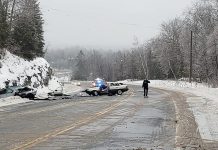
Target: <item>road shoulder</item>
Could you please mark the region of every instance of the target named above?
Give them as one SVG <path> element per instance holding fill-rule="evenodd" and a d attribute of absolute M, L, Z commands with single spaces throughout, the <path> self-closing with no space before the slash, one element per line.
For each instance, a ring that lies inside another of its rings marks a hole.
<path fill-rule="evenodd" d="M 206 146 L 204 142 L 201 137 L 199 130 L 198 125 L 195 119 L 195 117 L 189 106 L 189 105 L 187 102 L 187 96 L 184 94 L 179 92 L 166 90 L 155 88 L 163 92 L 168 95 L 168 98 L 174 102 L 175 109 L 176 111 L 176 121 L 175 119 L 176 125 L 176 138 L 175 136 L 176 144 L 176 149 L 180 150 L 181 149 L 190 149 L 201 150 L 206 148 Z"/>

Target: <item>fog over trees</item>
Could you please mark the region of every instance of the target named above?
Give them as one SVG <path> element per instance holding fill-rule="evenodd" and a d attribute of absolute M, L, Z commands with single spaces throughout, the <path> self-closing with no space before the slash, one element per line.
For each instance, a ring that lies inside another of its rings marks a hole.
<path fill-rule="evenodd" d="M 92 79 L 96 77 L 101 77 L 111 81 L 127 79 L 142 79 L 146 78 L 151 79 L 174 79 L 189 78 L 195 81 L 206 82 L 212 85 L 218 85 L 218 4 L 218 0 L 199 0 L 190 8 L 185 11 L 185 16 L 180 18 L 175 18 L 162 23 L 160 33 L 155 37 L 147 41 L 142 44 L 138 44 L 136 37 L 133 42 L 133 46 L 131 49 L 119 51 L 112 51 L 90 50 L 79 48 L 73 52 L 68 49 L 67 51 L 50 51 L 48 54 L 49 57 L 55 57 L 52 62 L 63 61 L 65 62 L 58 68 L 63 68 L 74 69 L 72 79 Z M 62 63 L 56 63 L 60 65 Z M 192 46 L 192 52 L 191 49 L 191 44 Z M 83 54 L 81 58 L 81 53 Z"/>

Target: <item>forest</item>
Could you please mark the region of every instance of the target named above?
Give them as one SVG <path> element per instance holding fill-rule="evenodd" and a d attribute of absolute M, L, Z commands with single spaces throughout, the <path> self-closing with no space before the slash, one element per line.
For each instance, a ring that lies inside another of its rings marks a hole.
<path fill-rule="evenodd" d="M 128 79 L 170 79 L 177 80 L 182 79 L 191 81 L 204 82 L 214 86 L 218 84 L 218 11 L 218 0 L 198 0 L 190 8 L 185 9 L 182 16 L 163 22 L 160 26 L 160 30 L 159 34 L 140 44 L 135 36 L 133 39 L 133 43 L 131 48 L 123 50 L 112 50 L 90 49 L 79 47 L 75 47 L 59 50 L 51 50 L 46 53 L 46 57 L 52 66 L 61 69 L 72 69 L 72 79 L 78 79 L 83 80 L 92 79 L 96 77 L 102 77 L 109 81 Z M 5 48 L 12 53 L 30 60 L 38 56 L 43 57 L 45 53 L 44 42 L 43 19 L 38 0 L 0 0 L 0 54 L 3 55 Z"/>
<path fill-rule="evenodd" d="M 88 49 L 76 47 L 70 49 L 69 47 L 62 55 L 58 55 L 59 51 L 55 50 L 47 54 L 52 62 L 55 63 L 55 59 L 60 62 L 62 59 L 62 68 L 72 69 L 73 71 L 72 79 L 78 79 L 83 80 L 92 79 L 96 77 L 101 77 L 107 80 L 112 81 L 127 79 L 142 79 L 146 78 L 151 79 L 160 79 L 187 80 L 199 82 L 204 82 L 214 86 L 218 85 L 218 6 L 218 0 L 199 0 L 193 4 L 190 8 L 184 10 L 183 16 L 172 19 L 162 23 L 160 27 L 160 31 L 158 35 L 143 43 L 138 42 L 137 37 L 134 37 L 133 44 L 131 48 L 124 50 L 110 50 Z M 56 59 L 57 55 L 60 59 Z"/>
<path fill-rule="evenodd" d="M 0 55 L 4 55 L 5 50 L 7 50 L 14 54 L 19 56 L 28 60 L 31 60 L 36 57 L 40 57 L 44 56 L 45 51 L 44 48 L 44 38 L 43 23 L 44 23 L 38 0 L 0 0 Z"/>

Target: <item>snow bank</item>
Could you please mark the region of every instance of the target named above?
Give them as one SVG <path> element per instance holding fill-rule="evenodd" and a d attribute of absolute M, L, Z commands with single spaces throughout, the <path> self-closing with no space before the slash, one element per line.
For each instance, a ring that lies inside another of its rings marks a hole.
<path fill-rule="evenodd" d="M 78 92 L 82 90 L 83 89 L 79 86 L 78 86 L 73 82 L 70 83 L 72 84 L 64 84 L 63 89 L 63 90 L 65 94 L 69 94 L 69 95 L 75 92 Z"/>
<path fill-rule="evenodd" d="M 0 61 L 1 65 L 0 72 L 0 89 L 5 87 L 5 83 L 6 81 L 10 81 L 10 86 L 15 80 L 19 85 L 26 86 L 30 86 L 36 89 L 37 89 L 37 96 L 45 96 L 45 94 L 47 98 L 47 93 L 55 90 L 61 87 L 62 88 L 57 78 L 53 77 L 51 79 L 51 69 L 49 63 L 43 58 L 36 58 L 32 61 L 28 61 L 24 59 L 14 55 L 7 51 L 6 50 L 5 56 Z M 11 97 L 4 99 L 0 99 L 0 106 L 10 105 L 12 104 L 23 103 L 27 102 L 27 100 L 19 98 L 20 97 Z M 47 88 L 45 85 L 47 85 L 48 84 Z"/>
<path fill-rule="evenodd" d="M 7 51 L 4 57 L 0 62 L 2 65 L 2 67 L 0 69 L 0 88 L 4 88 L 5 86 L 5 81 L 11 81 L 10 84 L 12 84 L 12 81 L 19 81 L 17 82 L 21 85 L 28 84 L 33 87 L 36 86 L 38 86 L 44 84 L 44 79 L 46 79 L 48 77 L 50 65 L 49 64 L 44 58 L 37 58 L 31 61 L 28 61 L 24 59 L 14 55 Z"/>
<path fill-rule="evenodd" d="M 62 89 L 62 86 L 58 79 L 59 78 L 53 77 L 49 80 L 48 86 L 43 86 L 38 88 L 37 90 L 36 97 L 40 99 L 43 99 L 48 98 L 48 93 L 52 92 L 56 90 Z"/>
<path fill-rule="evenodd" d="M 1 66 L 0 71 L 0 89 L 5 87 L 5 81 L 10 81 L 10 85 L 12 85 L 13 81 L 15 81 L 20 85 L 26 86 L 30 86 L 38 90 L 37 91 L 36 97 L 44 99 L 44 98 L 48 98 L 48 93 L 56 90 L 60 91 L 64 93 L 71 93 L 81 89 L 77 86 L 73 85 L 67 85 L 63 88 L 62 84 L 59 82 L 59 78 L 53 77 L 51 77 L 51 69 L 49 63 L 43 58 L 37 58 L 31 61 L 28 61 L 24 59 L 14 55 L 7 51 L 6 50 L 5 56 L 0 61 Z M 30 102 L 29 101 L 28 99 L 23 99 L 19 97 L 7 97 L 9 98 L 0 99 L 0 107 L 14 104 Z M 65 78 L 65 72 L 64 72 L 60 75 Z M 68 75 L 69 77 L 69 72 Z"/>
<path fill-rule="evenodd" d="M 69 82 L 63 84 L 65 85 L 62 85 L 61 81 L 60 83 L 60 79 L 56 77 L 52 77 L 52 78 L 49 82 L 48 86 L 44 86 L 44 87 L 38 89 L 37 92 L 36 97 L 42 99 L 44 99 L 48 97 L 48 93 L 51 92 L 55 91 L 56 90 L 61 91 L 64 93 L 62 94 L 67 94 L 71 95 L 71 94 L 82 90 L 82 88 L 74 84 L 76 83 L 73 82 Z"/>
<path fill-rule="evenodd" d="M 179 81 L 161 80 L 150 80 L 151 82 L 149 85 L 152 87 L 156 87 L 170 90 L 174 90 L 192 94 L 203 97 L 204 98 L 210 99 L 215 101 L 218 102 L 218 88 L 209 88 L 206 84 L 198 83 L 195 82 L 191 83 L 184 81 Z M 143 81 L 130 81 L 126 80 L 122 82 L 135 85 L 139 85 L 141 86 Z"/>

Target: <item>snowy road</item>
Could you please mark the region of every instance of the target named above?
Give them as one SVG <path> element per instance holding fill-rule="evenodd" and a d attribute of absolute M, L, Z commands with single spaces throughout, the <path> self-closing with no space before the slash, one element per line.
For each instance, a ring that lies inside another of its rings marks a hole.
<path fill-rule="evenodd" d="M 59 150 L 68 149 L 135 149 L 139 148 L 146 149 L 164 149 L 168 150 L 179 149 L 202 149 L 206 146 L 201 139 L 193 114 L 189 111 L 188 106 L 184 100 L 186 98 L 180 93 L 166 91 L 158 89 L 150 89 L 149 98 L 144 99 L 142 96 L 142 89 L 138 86 L 131 86 L 130 91 L 120 96 L 79 97 L 71 100 L 42 101 L 4 107 L 0 111 L 0 149 L 17 149 L 52 150 L 57 149 Z"/>

